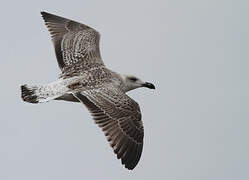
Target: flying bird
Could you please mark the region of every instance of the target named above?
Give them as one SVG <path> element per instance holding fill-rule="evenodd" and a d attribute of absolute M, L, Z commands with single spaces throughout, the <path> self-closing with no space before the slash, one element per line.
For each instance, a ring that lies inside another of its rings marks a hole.
<path fill-rule="evenodd" d="M 80 102 L 85 105 L 90 112 L 95 122 L 102 129 L 114 152 L 128 170 L 133 170 L 139 161 L 142 153 L 143 146 L 144 130 L 141 118 L 141 112 L 138 104 L 125 93 L 131 90 L 142 87 L 146 87 L 155 90 L 155 86 L 151 83 L 145 82 L 133 75 L 126 75 L 120 74 L 109 69 L 105 66 L 100 54 L 99 44 L 100 34 L 94 29 L 81 23 L 45 12 L 40 12 L 51 35 L 58 64 L 61 71 L 59 79 L 51 83 L 40 85 L 28 85 L 26 84 L 21 86 L 21 96 L 24 101 L 31 103 L 38 103 L 47 102 L 51 100 L 61 100 L 75 102 Z"/>

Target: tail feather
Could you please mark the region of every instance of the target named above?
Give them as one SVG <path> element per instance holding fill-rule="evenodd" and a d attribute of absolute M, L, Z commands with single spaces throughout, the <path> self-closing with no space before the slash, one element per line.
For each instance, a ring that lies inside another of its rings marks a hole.
<path fill-rule="evenodd" d="M 32 87 L 25 84 L 26 85 L 22 85 L 21 88 L 21 96 L 24 101 L 31 103 L 37 103 L 39 102 L 38 97 L 35 92 L 36 89 L 35 86 Z"/>
<path fill-rule="evenodd" d="M 59 79 L 56 81 L 46 84 L 27 85 L 27 84 L 21 86 L 21 96 L 24 101 L 31 103 L 42 103 L 57 99 L 64 100 L 75 101 L 76 99 L 71 95 L 65 97 L 64 95 L 71 91 L 72 90 L 67 87 L 71 84 L 77 82 L 79 78 L 70 78 L 66 79 Z"/>

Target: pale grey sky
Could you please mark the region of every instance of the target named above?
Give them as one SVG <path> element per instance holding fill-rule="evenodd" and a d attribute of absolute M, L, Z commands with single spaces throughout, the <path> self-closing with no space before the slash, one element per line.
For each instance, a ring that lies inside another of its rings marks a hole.
<path fill-rule="evenodd" d="M 249 130 L 249 24 L 249 0 L 160 0 L 148 1 L 144 0 L 108 1 L 95 0 L 17 1 L 1 1 L 0 13 L 1 23 L 1 40 L 0 45 L 1 53 L 0 68 L 1 93 L 0 143 L 0 180 L 53 180 L 111 179 L 124 179 L 213 180 L 249 179 Z M 21 102 L 19 85 L 26 83 L 45 83 L 53 81 L 58 77 L 59 71 L 48 32 L 38 12 L 43 10 L 82 22 L 98 30 L 101 34 L 101 51 L 103 60 L 108 67 L 118 72 L 134 74 L 156 85 L 156 91 L 145 89 L 138 89 L 128 94 L 141 105 L 145 130 L 144 149 L 141 160 L 133 172 L 126 170 L 115 157 L 102 132 L 94 123 L 84 105 L 64 102 L 53 102 L 35 105 Z"/>

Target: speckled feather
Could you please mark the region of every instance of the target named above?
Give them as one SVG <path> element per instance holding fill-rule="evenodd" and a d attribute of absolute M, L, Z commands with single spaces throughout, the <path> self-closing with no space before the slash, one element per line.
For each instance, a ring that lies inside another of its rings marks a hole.
<path fill-rule="evenodd" d="M 85 104 L 91 113 L 95 121 L 103 131 L 115 153 L 117 154 L 117 159 L 121 158 L 122 164 L 125 164 L 125 167 L 129 169 L 133 169 L 137 164 L 141 156 L 142 151 L 143 147 L 143 142 L 144 132 L 139 105 L 133 100 L 121 91 L 113 86 L 112 84 L 107 84 L 104 87 L 76 93 L 73 95 L 77 98 L 84 104 Z"/>
<path fill-rule="evenodd" d="M 45 12 L 41 12 L 43 18 L 52 38 L 58 63 L 63 73 L 68 72 L 66 71 L 72 70 L 78 66 L 82 67 L 86 67 L 90 66 L 94 63 L 94 66 L 100 65 L 104 65 L 100 55 L 99 45 L 100 35 L 97 31 L 83 24 L 61 17 Z"/>

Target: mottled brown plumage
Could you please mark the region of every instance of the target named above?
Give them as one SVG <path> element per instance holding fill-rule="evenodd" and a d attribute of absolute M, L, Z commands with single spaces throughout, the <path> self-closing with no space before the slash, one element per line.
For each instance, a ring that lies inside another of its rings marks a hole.
<path fill-rule="evenodd" d="M 138 104 L 125 93 L 128 91 L 141 87 L 155 88 L 153 84 L 144 82 L 134 76 L 118 74 L 108 69 L 104 64 L 101 58 L 99 47 L 100 34 L 95 30 L 88 26 L 68 19 L 44 12 L 41 12 L 43 18 L 52 38 L 58 64 L 62 72 L 58 80 L 45 85 L 34 85 L 36 86 L 24 85 L 21 87 L 23 100 L 32 103 L 46 102 L 52 100 L 63 100 L 83 103 L 91 113 L 95 122 L 102 129 L 114 152 L 127 169 L 134 169 L 140 159 L 142 153 L 143 145 L 144 130 L 141 118 L 141 112 Z"/>

